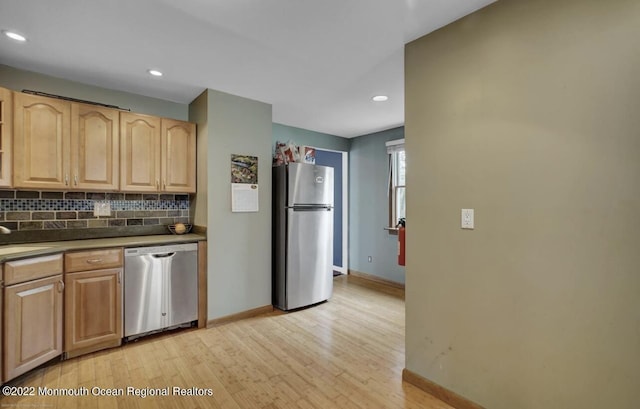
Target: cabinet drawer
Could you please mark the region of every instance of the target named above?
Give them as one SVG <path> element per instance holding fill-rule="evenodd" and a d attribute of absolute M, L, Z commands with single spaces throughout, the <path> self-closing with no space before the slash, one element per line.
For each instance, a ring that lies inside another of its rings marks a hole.
<path fill-rule="evenodd" d="M 63 261 L 62 254 L 51 255 L 6 262 L 4 268 L 5 282 L 5 286 L 59 274 L 63 273 Z"/>
<path fill-rule="evenodd" d="M 122 248 L 116 248 L 114 249 L 96 250 L 68 253 L 65 254 L 65 271 L 68 273 L 109 268 L 121 267 L 123 264 L 123 253 Z"/>

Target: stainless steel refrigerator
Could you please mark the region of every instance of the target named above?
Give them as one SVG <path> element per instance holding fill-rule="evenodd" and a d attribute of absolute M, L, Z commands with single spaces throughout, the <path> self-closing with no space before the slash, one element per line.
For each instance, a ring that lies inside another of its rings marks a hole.
<path fill-rule="evenodd" d="M 334 189 L 333 168 L 308 164 L 294 163 L 273 168 L 273 305 L 280 309 L 290 310 L 315 304 L 329 299 L 332 295 L 333 283 L 333 193 Z"/>

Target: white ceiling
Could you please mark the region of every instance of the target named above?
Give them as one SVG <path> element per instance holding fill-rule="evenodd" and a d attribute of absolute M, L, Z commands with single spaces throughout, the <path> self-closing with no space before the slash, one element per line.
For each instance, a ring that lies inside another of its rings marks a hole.
<path fill-rule="evenodd" d="M 404 81 L 403 52 L 404 44 L 489 4 L 491 0 L 0 0 L 0 29 L 15 30 L 27 36 L 28 42 L 20 44 L 3 36 L 0 40 L 0 62 L 7 65 L 85 83 L 188 104 L 207 87 L 272 104 L 274 122 L 346 137 L 352 137 L 395 127 L 404 124 Z M 389 102 L 373 103 L 371 97 L 377 94 L 389 95 Z M 147 75 L 149 68 L 157 68 L 165 74 L 161 79 Z"/>

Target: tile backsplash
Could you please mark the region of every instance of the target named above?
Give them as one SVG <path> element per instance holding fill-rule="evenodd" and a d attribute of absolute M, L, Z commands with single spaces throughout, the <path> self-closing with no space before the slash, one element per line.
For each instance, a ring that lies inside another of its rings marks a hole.
<path fill-rule="evenodd" d="M 180 222 L 189 223 L 189 214 L 190 200 L 189 195 L 109 193 L 83 192 L 61 192 L 6 190 L 0 190 L 0 224 L 14 231 L 71 229 L 166 225 Z M 94 216 L 94 205 L 97 201 L 110 203 L 111 216 Z"/>

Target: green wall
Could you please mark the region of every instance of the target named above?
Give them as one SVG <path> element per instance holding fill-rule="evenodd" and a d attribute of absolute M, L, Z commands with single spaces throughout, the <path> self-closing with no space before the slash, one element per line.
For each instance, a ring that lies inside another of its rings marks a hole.
<path fill-rule="evenodd" d="M 208 182 L 209 164 L 208 157 L 209 135 L 209 124 L 208 120 L 209 114 L 208 105 L 209 95 L 209 91 L 205 90 L 197 98 L 193 100 L 189 106 L 189 121 L 196 123 L 197 132 L 196 147 L 196 161 L 197 169 L 196 188 L 197 194 L 192 196 L 190 203 L 190 213 L 193 218 L 193 224 L 197 226 L 206 227 L 208 223 L 208 213 L 209 205 L 208 200 L 209 192 Z"/>
<path fill-rule="evenodd" d="M 271 200 L 272 128 L 271 105 L 209 89 L 192 103 L 190 109 L 192 120 L 196 121 L 199 129 L 206 128 L 206 144 L 199 145 L 198 158 L 199 174 L 206 174 L 206 200 L 196 199 L 194 216 L 197 224 L 207 225 L 208 251 L 208 320 L 215 319 L 257 308 L 271 305 Z M 244 154 L 258 157 L 259 212 L 231 213 L 230 154 Z M 204 193 L 199 189 L 198 196 Z"/>
<path fill-rule="evenodd" d="M 640 133 L 640 3 L 636 0 L 539 0 L 531 1 L 503 0 L 407 45 L 405 55 L 406 145 L 409 158 L 407 207 L 406 368 L 490 409 L 532 408 L 563 409 L 637 409 L 640 368 Z M 475 208 L 475 230 L 460 230 L 460 208 Z"/>
<path fill-rule="evenodd" d="M 129 109 L 133 112 L 158 116 L 181 120 L 188 120 L 188 105 L 135 94 L 112 90 L 67 80 L 33 72 L 23 70 L 0 64 L 0 86 L 19 92 L 26 89 L 112 105 L 125 109 Z"/>
<path fill-rule="evenodd" d="M 392 235 L 382 229 L 388 225 L 388 179 L 389 165 L 385 142 L 391 140 L 404 138 L 404 128 L 400 127 L 389 130 L 353 138 L 351 142 L 349 172 L 350 177 L 349 220 L 349 269 L 376 276 L 399 283 L 405 283 L 405 268 L 397 265 L 397 235 Z M 372 256 L 372 262 L 368 263 L 368 256 Z M 409 226 L 413 223 L 409 219 Z"/>
<path fill-rule="evenodd" d="M 275 148 L 275 142 L 286 142 L 291 141 L 300 146 L 306 145 L 329 150 L 333 150 L 347 152 L 349 151 L 350 143 L 349 139 L 333 135 L 313 131 L 280 124 L 272 123 L 272 149 Z"/>

